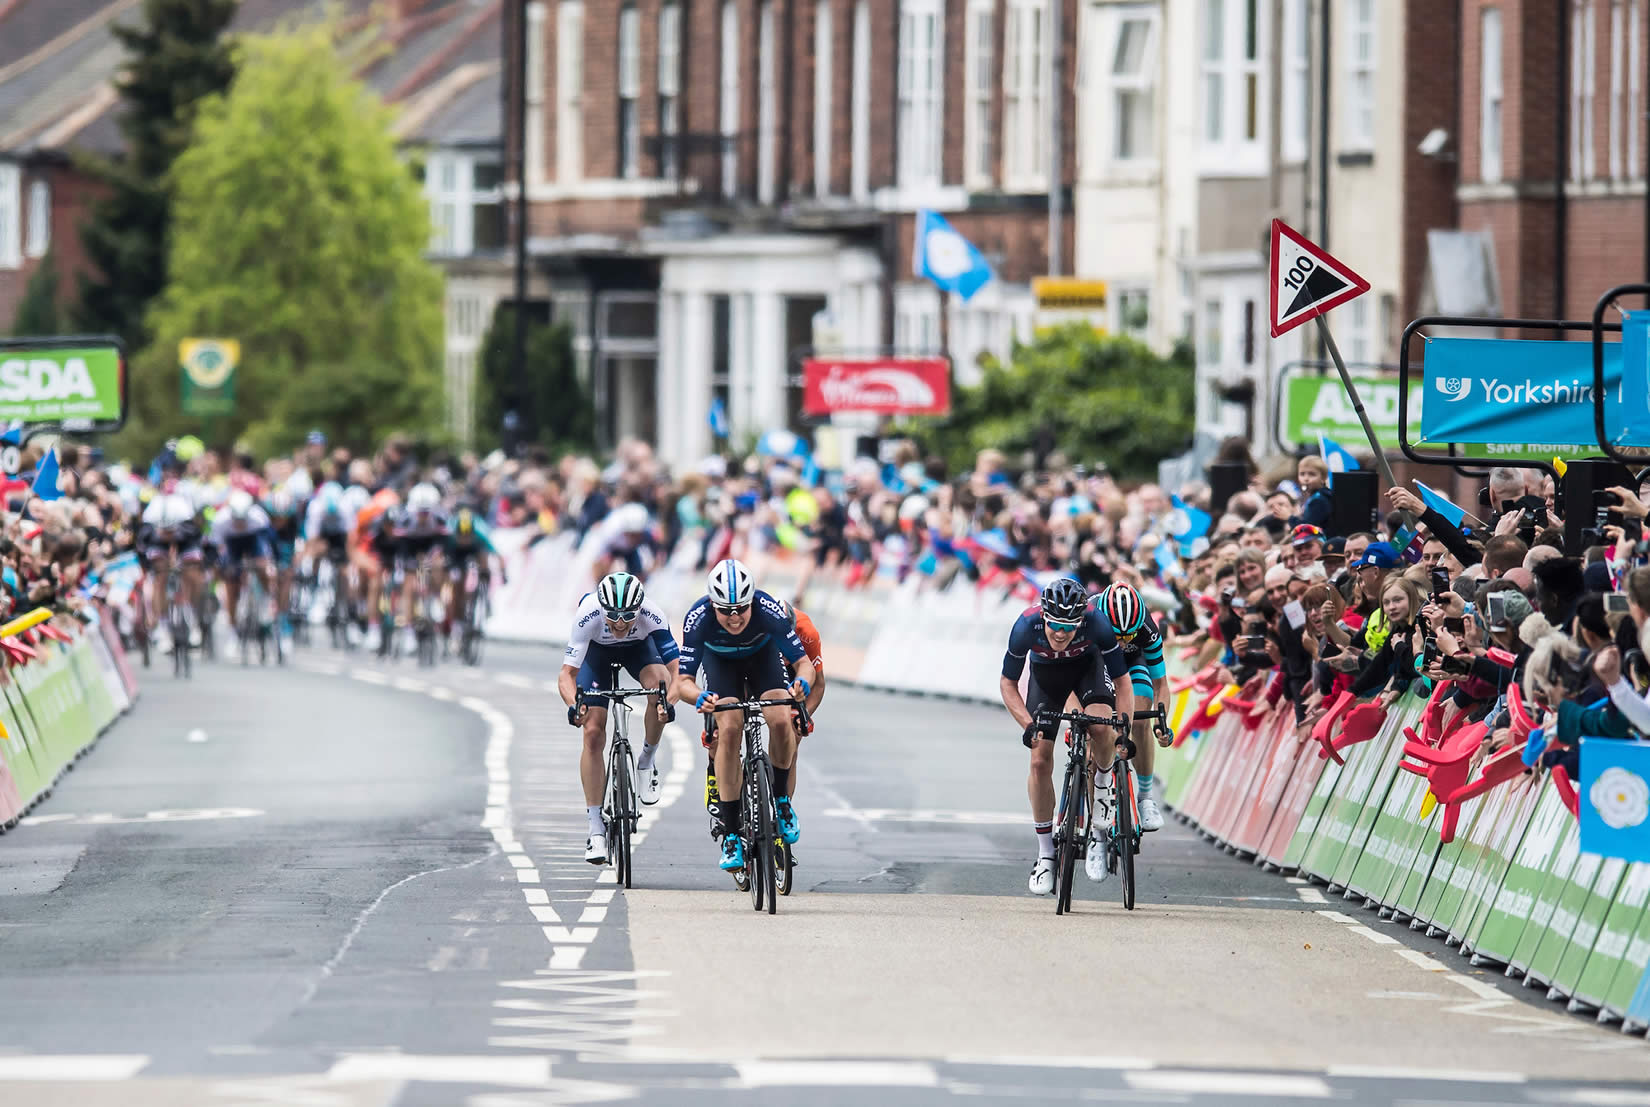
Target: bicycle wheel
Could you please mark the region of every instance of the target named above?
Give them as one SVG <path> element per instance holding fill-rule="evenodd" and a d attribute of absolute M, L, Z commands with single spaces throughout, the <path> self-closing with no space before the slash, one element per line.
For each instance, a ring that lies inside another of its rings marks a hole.
<path fill-rule="evenodd" d="M 609 771 L 613 792 L 613 826 L 610 831 L 614 835 L 610 847 L 614 858 L 617 881 L 627 889 L 632 886 L 631 847 L 635 801 L 630 770 L 630 753 L 627 743 L 615 742 Z"/>
<path fill-rule="evenodd" d="M 746 860 L 752 872 L 752 886 L 761 885 L 761 893 L 755 893 L 757 911 L 761 911 L 764 905 L 771 916 L 777 910 L 776 853 L 775 843 L 777 838 L 768 762 L 764 757 L 759 765 L 754 766 L 755 788 L 754 856 Z"/>
<path fill-rule="evenodd" d="M 1076 858 L 1080 851 L 1079 830 L 1084 790 L 1084 765 L 1074 755 L 1068 762 L 1060 803 L 1061 816 L 1055 834 L 1055 886 L 1056 915 L 1066 914 L 1070 909 Z"/>
<path fill-rule="evenodd" d="M 778 838 L 775 850 L 775 864 L 777 887 L 777 895 L 790 896 L 793 887 L 795 862 L 791 846 Z"/>
<path fill-rule="evenodd" d="M 1133 910 L 1136 898 L 1135 860 L 1136 844 L 1135 817 L 1132 774 L 1125 761 L 1114 770 L 1116 817 L 1113 841 L 1118 851 L 1123 903 L 1126 910 Z"/>

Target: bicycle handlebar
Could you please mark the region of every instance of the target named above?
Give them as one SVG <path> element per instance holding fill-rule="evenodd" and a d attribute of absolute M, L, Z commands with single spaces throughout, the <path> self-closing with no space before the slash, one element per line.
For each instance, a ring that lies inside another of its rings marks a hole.
<path fill-rule="evenodd" d="M 660 683 L 656 688 L 617 688 L 609 690 L 578 690 L 576 694 L 575 705 L 582 705 L 588 702 L 597 700 L 622 702 L 632 697 L 657 697 L 662 705 L 668 701 L 668 692 L 666 684 Z"/>
<path fill-rule="evenodd" d="M 785 698 L 783 699 L 763 699 L 739 700 L 721 704 L 714 704 L 706 714 L 708 723 L 708 716 L 727 711 L 737 711 L 745 712 L 777 706 L 787 706 L 797 710 L 805 731 L 809 718 L 805 700 L 794 698 Z"/>
<path fill-rule="evenodd" d="M 1092 715 L 1081 712 L 1053 712 L 1045 710 L 1038 712 L 1034 718 L 1034 722 L 1040 730 L 1051 727 L 1062 721 L 1089 726 L 1109 726 L 1115 729 L 1126 729 L 1130 722 L 1121 715 L 1114 714 L 1108 717 Z"/>

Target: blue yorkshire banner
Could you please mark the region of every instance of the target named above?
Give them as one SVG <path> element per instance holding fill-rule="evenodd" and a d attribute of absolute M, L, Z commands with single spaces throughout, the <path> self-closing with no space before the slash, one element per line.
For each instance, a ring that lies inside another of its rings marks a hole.
<path fill-rule="evenodd" d="M 1600 738 L 1582 738 L 1580 776 L 1578 783 L 1580 848 L 1586 852 L 1638 862 L 1650 861 L 1650 774 L 1650 743 Z"/>
<path fill-rule="evenodd" d="M 1606 432 L 1616 444 L 1629 443 L 1640 445 L 1650 443 L 1650 310 L 1623 312 L 1623 331 L 1621 349 L 1624 368 L 1624 395 L 1629 398 L 1619 412 L 1612 409 L 1606 410 Z"/>
<path fill-rule="evenodd" d="M 1539 448 L 1597 445 L 1594 432 L 1592 346 L 1589 342 L 1464 338 L 1432 338 L 1426 342 L 1424 372 L 1426 401 L 1422 407 L 1422 441 L 1432 443 L 1515 444 Z M 1605 379 L 1612 412 L 1620 412 L 1623 350 L 1620 343 L 1605 344 Z"/>

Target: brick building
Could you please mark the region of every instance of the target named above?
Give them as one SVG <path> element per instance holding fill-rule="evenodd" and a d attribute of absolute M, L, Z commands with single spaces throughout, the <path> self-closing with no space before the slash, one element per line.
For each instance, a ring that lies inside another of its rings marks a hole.
<path fill-rule="evenodd" d="M 1012 335 L 1028 333 L 1032 309 L 1029 281 L 1047 271 L 1049 79 L 1053 34 L 1050 0 L 533 0 L 512 11 L 511 37 L 526 36 L 528 245 L 536 268 L 548 275 L 555 316 L 574 321 L 610 440 L 632 433 L 657 441 L 664 456 L 679 463 L 705 454 L 713 444 L 705 412 L 718 396 L 730 414 L 735 438 L 777 426 L 800 427 L 800 385 L 792 355 L 827 335 L 843 349 L 929 351 L 946 343 L 966 381 L 983 350 L 1006 354 Z M 990 257 L 1000 278 L 968 304 L 944 304 L 933 287 L 910 276 L 914 212 L 938 210 Z M 1068 65 L 1064 85 L 1064 183 L 1073 181 L 1074 82 Z M 1075 34 L 1078 0 L 1060 0 L 1065 39 Z M 1069 219 L 1062 256 L 1073 256 Z"/>

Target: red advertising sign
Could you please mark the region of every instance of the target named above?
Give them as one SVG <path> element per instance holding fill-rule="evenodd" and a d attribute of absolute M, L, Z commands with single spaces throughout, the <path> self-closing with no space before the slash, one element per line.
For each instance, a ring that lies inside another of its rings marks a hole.
<path fill-rule="evenodd" d="M 803 360 L 805 414 L 814 416 L 848 412 L 894 415 L 941 415 L 949 413 L 949 360 L 943 357 L 864 357 L 858 358 L 812 358 Z"/>

